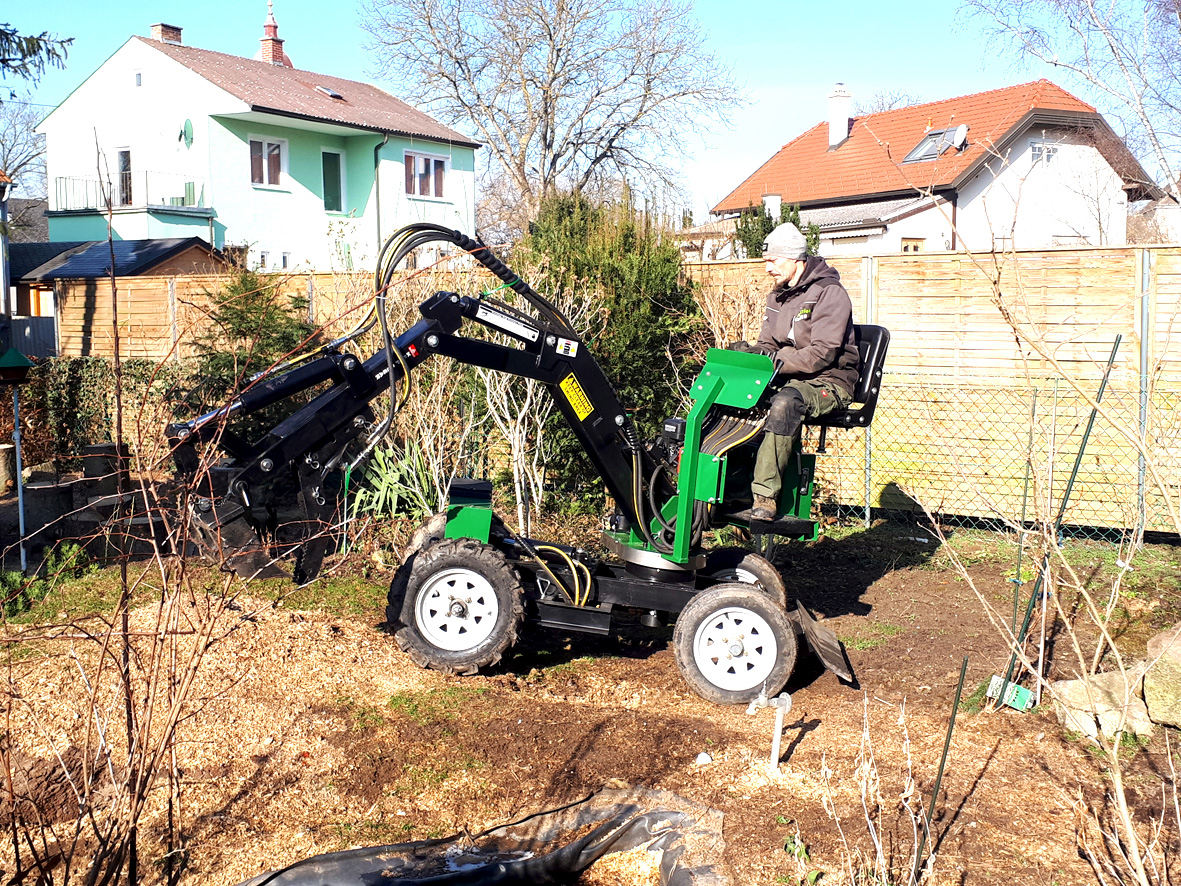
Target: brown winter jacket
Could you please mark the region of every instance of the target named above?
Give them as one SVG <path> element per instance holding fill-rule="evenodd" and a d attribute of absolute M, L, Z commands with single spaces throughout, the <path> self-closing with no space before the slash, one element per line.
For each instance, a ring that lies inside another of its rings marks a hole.
<path fill-rule="evenodd" d="M 766 314 L 757 341 L 781 364 L 780 375 L 789 378 L 835 383 L 850 397 L 857 384 L 859 356 L 854 334 L 851 299 L 840 282 L 839 273 L 820 257 L 809 256 L 803 274 L 796 287 L 778 286 L 767 295 Z"/>

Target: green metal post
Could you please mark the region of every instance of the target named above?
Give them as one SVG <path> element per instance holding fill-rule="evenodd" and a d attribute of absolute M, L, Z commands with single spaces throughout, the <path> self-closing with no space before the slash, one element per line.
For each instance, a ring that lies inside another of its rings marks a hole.
<path fill-rule="evenodd" d="M 1053 537 L 1056 543 L 1060 533 L 1065 512 L 1097 414 L 1097 405 L 1102 401 L 1118 349 L 1122 340 L 1122 335 L 1117 335 L 1095 399 L 1096 407 L 1092 408 L 1069 479 L 1060 504 L 1053 528 Z M 1048 550 L 1043 558 L 1039 575 L 1028 603 L 1019 635 L 1015 639 L 1015 643 L 998 696 L 998 703 L 1003 706 L 1006 693 L 1013 674 L 1018 652 L 1026 636 L 1034 607 L 1042 586 L 1045 574 L 1049 564 L 1050 556 Z"/>

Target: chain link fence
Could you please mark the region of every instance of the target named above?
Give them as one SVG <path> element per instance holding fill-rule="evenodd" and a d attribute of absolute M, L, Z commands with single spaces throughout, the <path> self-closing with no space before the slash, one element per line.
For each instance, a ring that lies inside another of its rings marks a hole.
<path fill-rule="evenodd" d="M 1038 520 L 1053 521 L 1061 504 L 1092 411 L 1089 401 L 1061 380 L 1050 379 L 1019 387 L 932 383 L 928 378 L 887 374 L 871 429 L 829 432 L 826 451 L 817 461 L 818 498 L 830 511 L 867 520 L 875 516 L 921 515 L 924 508 L 950 526 L 1013 524 Z M 1177 534 L 1178 527 L 1165 498 L 1171 497 L 1175 511 L 1181 479 L 1181 393 L 1131 390 L 1109 387 L 1087 443 L 1062 524 L 1071 535 L 1106 540 L 1142 527 L 1147 532 Z M 1145 453 L 1135 442 L 1145 439 Z"/>

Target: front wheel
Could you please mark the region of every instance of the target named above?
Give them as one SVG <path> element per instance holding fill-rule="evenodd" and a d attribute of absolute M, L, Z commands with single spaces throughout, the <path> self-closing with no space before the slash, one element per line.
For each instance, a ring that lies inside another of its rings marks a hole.
<path fill-rule="evenodd" d="M 797 638 L 784 610 L 761 589 L 740 583 L 726 583 L 710 588 L 694 596 L 677 618 L 673 639 L 676 662 L 683 677 L 692 690 L 705 699 L 722 704 L 742 704 L 751 701 L 763 691 L 769 697 L 783 688 L 792 673 L 798 652 Z"/>
<path fill-rule="evenodd" d="M 515 641 L 524 615 L 521 586 L 516 573 L 499 551 L 472 539 L 440 539 L 416 553 L 406 577 L 404 596 L 395 627 L 395 638 L 402 649 L 420 666 L 456 674 L 473 674 L 498 662 Z"/>

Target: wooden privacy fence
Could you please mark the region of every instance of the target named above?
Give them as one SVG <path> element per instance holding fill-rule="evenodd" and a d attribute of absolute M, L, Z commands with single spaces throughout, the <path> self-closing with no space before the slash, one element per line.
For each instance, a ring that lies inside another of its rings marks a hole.
<path fill-rule="evenodd" d="M 211 294 L 221 289 L 229 279 L 225 275 L 128 276 L 116 280 L 121 356 L 125 358 L 184 359 L 195 355 L 194 344 L 211 329 Z M 114 357 L 112 296 L 109 279 L 58 281 L 55 288 L 57 311 L 59 355 Z M 354 327 L 364 316 L 373 299 L 374 287 L 372 274 L 295 274 L 271 275 L 267 278 L 284 294 L 307 299 L 309 319 L 330 339 Z M 388 296 L 396 314 L 411 311 L 428 295 L 438 289 L 460 289 L 474 275 L 481 281 L 492 278 L 478 270 L 439 270 L 400 273 Z"/>
<path fill-rule="evenodd" d="M 871 431 L 829 432 L 829 455 L 819 458 L 818 477 L 825 500 L 865 508 L 913 509 L 921 505 L 945 515 L 975 518 L 1054 516 L 1091 410 L 1086 396 L 1095 394 L 1116 335 L 1123 336 L 1099 420 L 1089 440 L 1066 519 L 1076 526 L 1178 532 L 1175 519 L 1181 500 L 1181 248 L 1126 247 L 1052 250 L 999 255 L 923 254 L 833 260 L 854 302 L 855 320 L 887 326 L 892 335 L 882 395 Z M 720 341 L 757 335 L 767 284 L 762 262 L 686 265 L 685 274 L 700 286 L 700 302 Z M 1035 337 L 1043 354 L 1018 339 L 1013 326 Z M 1027 454 L 1033 466 L 1026 484 Z"/>

